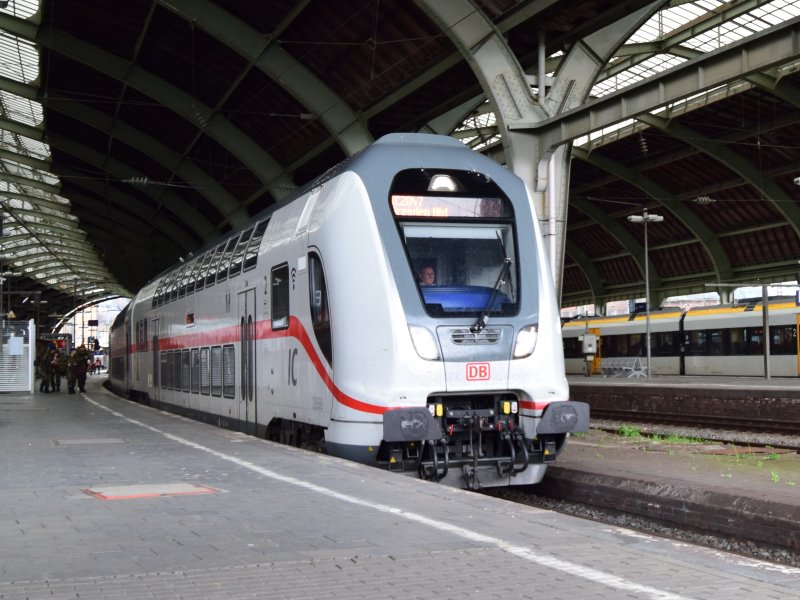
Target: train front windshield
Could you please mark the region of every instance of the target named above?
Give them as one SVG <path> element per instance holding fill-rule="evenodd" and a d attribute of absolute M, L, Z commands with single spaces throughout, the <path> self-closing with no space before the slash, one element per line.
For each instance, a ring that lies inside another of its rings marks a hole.
<path fill-rule="evenodd" d="M 512 315 L 518 312 L 518 271 L 512 206 L 497 185 L 478 173 L 447 170 L 410 170 L 399 173 L 392 185 L 391 206 L 426 310 L 430 316 L 473 317 L 485 313 L 489 315 Z"/>

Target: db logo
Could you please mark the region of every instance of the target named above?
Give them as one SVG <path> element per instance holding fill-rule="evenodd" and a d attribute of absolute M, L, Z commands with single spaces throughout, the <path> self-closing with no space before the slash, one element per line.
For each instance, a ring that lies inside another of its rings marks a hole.
<path fill-rule="evenodd" d="M 490 363 L 466 363 L 466 381 L 485 381 L 490 379 Z"/>

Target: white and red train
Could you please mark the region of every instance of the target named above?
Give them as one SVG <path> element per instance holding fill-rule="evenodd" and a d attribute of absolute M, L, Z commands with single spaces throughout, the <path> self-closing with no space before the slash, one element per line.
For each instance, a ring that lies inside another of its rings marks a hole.
<path fill-rule="evenodd" d="M 506 169 L 448 137 L 392 133 L 321 177 L 280 207 L 256 216 L 251 222 L 149 282 L 118 317 L 111 331 L 110 382 L 113 390 L 148 403 L 223 426 L 370 464 L 468 488 L 537 483 L 571 431 L 588 429 L 588 405 L 570 400 L 565 375 L 557 302 L 531 202 L 523 182 Z M 417 273 L 434 270 L 436 281 L 421 283 Z"/>

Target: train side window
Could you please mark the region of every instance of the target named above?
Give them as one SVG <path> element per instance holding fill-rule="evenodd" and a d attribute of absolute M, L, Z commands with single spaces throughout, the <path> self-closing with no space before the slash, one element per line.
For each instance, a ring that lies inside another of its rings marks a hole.
<path fill-rule="evenodd" d="M 186 294 L 188 278 L 190 271 L 190 265 L 184 265 L 180 270 L 178 274 L 178 297 L 180 298 L 185 296 Z"/>
<path fill-rule="evenodd" d="M 776 355 L 797 355 L 796 325 L 785 325 L 783 326 L 770 326 L 771 340 L 771 344 L 770 353 Z"/>
<path fill-rule="evenodd" d="M 232 257 L 228 275 L 231 278 L 241 273 L 245 253 L 250 239 L 254 231 L 254 227 L 252 227 L 243 232 L 235 249 Z"/>
<path fill-rule="evenodd" d="M 233 345 L 227 345 L 222 347 L 223 353 L 223 369 L 222 367 L 223 375 L 222 380 L 223 396 L 227 398 L 235 398 L 235 351 Z"/>
<path fill-rule="evenodd" d="M 271 274 L 272 323 L 272 329 L 283 329 L 289 327 L 289 322 L 290 308 L 289 303 L 290 299 L 289 288 L 289 272 L 288 265 L 284 264 L 273 268 Z"/>
<path fill-rule="evenodd" d="M 576 337 L 563 337 L 564 355 L 565 358 L 583 358 L 582 345 L 581 341 Z"/>
<path fill-rule="evenodd" d="M 198 260 L 198 267 L 193 274 L 195 279 L 194 284 L 195 291 L 199 291 L 205 287 L 205 275 L 208 268 L 208 265 L 213 256 L 213 250 L 204 253 Z"/>
<path fill-rule="evenodd" d="M 315 253 L 309 253 L 308 258 L 309 288 L 309 297 L 311 320 L 315 336 L 323 354 L 331 366 L 333 366 L 333 353 L 328 293 L 321 258 Z"/>
<path fill-rule="evenodd" d="M 705 330 L 697 330 L 688 332 L 688 343 L 687 354 L 695 356 L 703 356 L 707 354 L 707 335 Z"/>
<path fill-rule="evenodd" d="M 181 350 L 177 350 L 172 353 L 172 389 L 179 391 L 181 390 Z"/>
<path fill-rule="evenodd" d="M 723 332 L 720 328 L 715 330 L 707 330 L 706 332 L 708 352 L 708 355 L 713 356 L 720 356 L 724 354 L 723 337 Z"/>
<path fill-rule="evenodd" d="M 215 346 L 211 348 L 211 382 L 210 387 L 212 396 L 220 396 L 222 392 L 222 346 Z"/>
<path fill-rule="evenodd" d="M 217 246 L 210 261 L 209 260 L 208 270 L 205 277 L 205 287 L 209 287 L 215 284 L 217 269 L 223 254 L 225 247 L 225 243 L 223 242 Z"/>
<path fill-rule="evenodd" d="M 169 301 L 173 301 L 177 299 L 178 295 L 179 277 L 179 271 L 174 271 L 171 275 Z"/>
<path fill-rule="evenodd" d="M 248 245 L 245 255 L 243 266 L 243 271 L 247 271 L 255 267 L 257 263 L 258 255 L 261 243 L 268 225 L 269 223 L 269 219 L 267 219 L 258 223 Z"/>
<path fill-rule="evenodd" d="M 763 349 L 762 343 L 763 335 L 763 327 L 755 327 L 753 328 L 746 328 L 745 333 L 747 340 L 747 355 L 763 355 Z"/>
<path fill-rule="evenodd" d="M 202 262 L 202 256 L 193 261 L 190 265 L 189 270 L 187 274 L 187 285 L 186 294 L 188 295 L 192 294 L 195 290 L 196 286 L 196 276 Z"/>
<path fill-rule="evenodd" d="M 154 292 L 152 303 L 152 307 L 155 308 L 163 303 L 163 296 L 164 278 L 162 277 L 159 281 Z"/>
<path fill-rule="evenodd" d="M 603 357 L 616 357 L 620 356 L 618 352 L 616 340 L 617 336 L 605 335 L 600 337 L 600 348 L 602 349 L 602 353 Z"/>
<path fill-rule="evenodd" d="M 209 395 L 210 391 L 209 353 L 209 348 L 205 347 L 200 349 L 200 393 L 204 395 Z"/>
<path fill-rule="evenodd" d="M 219 283 L 227 279 L 230 263 L 239 238 L 239 236 L 234 236 L 228 240 L 226 247 L 217 269 L 216 278 L 216 282 Z"/>
<path fill-rule="evenodd" d="M 191 350 L 191 369 L 190 373 L 191 393 L 195 394 L 199 393 L 200 381 L 200 366 L 199 349 L 195 348 Z"/>
<path fill-rule="evenodd" d="M 728 330 L 729 348 L 729 355 L 746 355 L 746 340 L 744 328 L 732 328 Z"/>
<path fill-rule="evenodd" d="M 160 354 L 160 380 L 162 389 L 169 389 L 170 379 L 169 375 L 170 373 L 168 361 L 169 352 L 162 351 Z"/>
<path fill-rule="evenodd" d="M 180 387 L 183 392 L 190 392 L 190 377 L 191 373 L 190 371 L 191 367 L 190 350 L 185 348 L 181 353 L 181 380 Z"/>

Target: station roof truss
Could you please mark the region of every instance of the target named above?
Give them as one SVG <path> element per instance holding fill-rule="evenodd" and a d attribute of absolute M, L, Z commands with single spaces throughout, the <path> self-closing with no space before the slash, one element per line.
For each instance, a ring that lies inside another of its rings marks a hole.
<path fill-rule="evenodd" d="M 29 292 L 52 313 L 63 313 L 94 300 L 130 295 L 165 268 L 234 228 L 383 134 L 399 131 L 432 131 L 449 134 L 503 162 L 495 116 L 465 58 L 424 9 L 429 0 L 329 0 L 134 0 L 118 3 L 95 0 L 11 0 L 0 12 L 0 177 L 0 272 L 5 272 L 6 307 L 19 301 L 8 289 Z M 797 278 L 800 249 L 800 208 L 797 201 L 800 59 L 796 54 L 755 73 L 713 64 L 707 60 L 739 44 L 742 58 L 757 55 L 749 39 L 771 40 L 795 31 L 800 2 L 785 0 L 672 0 L 624 44 L 596 81 L 590 103 L 609 116 L 599 129 L 584 124 L 579 113 L 570 123 L 573 148 L 562 299 L 564 305 L 634 297 L 643 291 L 643 231 L 626 217 L 646 209 L 665 218 L 648 229 L 651 288 L 659 296 L 705 290 L 705 283 Z M 495 25 L 532 82 L 536 81 L 538 42 L 544 36 L 548 75 L 556 78 L 563 55 L 584 37 L 650 3 L 640 0 L 473 0 L 472 5 Z M 670 96 L 661 104 L 631 115 L 617 109 L 650 89 L 675 90 L 674 78 L 685 72 L 705 73 L 723 82 L 696 93 Z"/>

